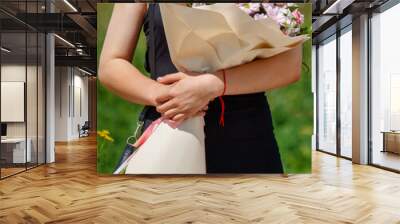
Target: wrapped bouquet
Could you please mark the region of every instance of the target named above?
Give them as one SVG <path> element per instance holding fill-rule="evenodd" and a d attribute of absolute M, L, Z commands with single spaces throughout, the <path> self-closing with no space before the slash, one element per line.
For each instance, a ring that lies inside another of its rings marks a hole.
<path fill-rule="evenodd" d="M 191 7 L 182 6 L 181 4 L 166 3 L 160 5 L 161 14 L 169 50 L 172 61 L 179 71 L 190 71 L 203 73 L 217 71 L 250 62 L 258 58 L 268 58 L 291 49 L 303 43 L 308 37 L 298 34 L 303 18 L 299 11 L 293 10 L 290 5 L 281 6 L 268 3 L 242 3 L 238 4 L 224 3 Z M 138 148 L 134 154 L 121 166 L 120 170 L 126 167 L 126 174 L 202 174 L 206 173 L 204 139 L 204 122 L 203 117 L 195 117 L 187 120 L 177 127 L 172 127 L 162 118 L 154 122 L 146 131 L 136 144 Z"/>
<path fill-rule="evenodd" d="M 291 37 L 282 32 L 280 26 L 272 19 L 268 17 L 255 19 L 250 16 L 236 4 L 220 3 L 221 4 L 205 5 L 194 8 L 182 6 L 178 4 L 160 4 L 162 17 L 170 54 L 172 61 L 178 70 L 183 71 L 206 72 L 212 72 L 246 63 L 259 58 L 268 58 L 288 50 L 302 43 L 307 38 L 303 35 Z"/>

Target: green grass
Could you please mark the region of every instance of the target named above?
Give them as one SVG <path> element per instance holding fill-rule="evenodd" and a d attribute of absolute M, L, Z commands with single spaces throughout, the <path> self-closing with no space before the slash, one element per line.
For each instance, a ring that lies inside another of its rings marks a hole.
<path fill-rule="evenodd" d="M 272 91 L 267 94 L 272 113 L 275 133 L 280 149 L 281 156 L 286 173 L 307 173 L 311 171 L 311 137 L 313 125 L 313 97 L 311 91 L 311 72 L 309 68 L 311 67 L 311 41 L 307 41 L 304 45 L 303 54 L 303 64 L 302 77 L 300 81 L 294 84 L 282 89 Z M 102 139 L 98 137 L 97 171 L 106 174 L 113 172 L 120 155 L 125 145 L 126 138 L 134 133 L 136 126 L 136 122 L 142 106 L 130 103 L 124 100 L 110 92 L 98 82 L 98 99 L 97 103 L 98 113 L 98 130 L 108 129 L 115 142 L 106 142 Z M 108 23 L 112 12 L 113 4 L 109 3 L 98 4 L 97 28 L 98 32 L 98 47 L 97 51 L 99 57 L 102 47 Z M 146 44 L 144 35 L 142 31 L 135 53 L 133 64 L 144 74 L 148 75 L 144 68 L 144 64 Z M 303 4 L 301 10 L 305 15 L 305 20 L 306 28 L 310 33 L 311 25 L 311 4 Z"/>

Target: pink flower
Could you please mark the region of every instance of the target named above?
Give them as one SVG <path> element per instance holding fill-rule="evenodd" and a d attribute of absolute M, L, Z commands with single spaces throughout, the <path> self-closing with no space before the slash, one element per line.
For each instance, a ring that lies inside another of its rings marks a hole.
<path fill-rule="evenodd" d="M 272 3 L 261 3 L 262 7 L 265 8 L 272 7 L 275 5 Z"/>
<path fill-rule="evenodd" d="M 261 5 L 260 3 L 238 3 L 238 7 L 249 15 L 252 15 L 258 12 L 259 12 Z"/>
<path fill-rule="evenodd" d="M 298 9 L 297 9 L 293 11 L 292 14 L 295 19 L 296 23 L 300 25 L 304 22 L 304 15 L 302 15 Z"/>
<path fill-rule="evenodd" d="M 304 20 L 304 16 L 298 9 L 297 4 L 283 3 L 237 3 L 238 7 L 256 20 L 264 19 L 269 18 L 276 22 L 284 33 L 291 36 L 295 36 L 301 32 L 300 28 Z"/>
<path fill-rule="evenodd" d="M 264 8 L 268 17 L 272 19 L 280 25 L 282 25 L 286 20 L 284 13 L 285 12 L 283 8 L 269 5 L 265 8 Z"/>

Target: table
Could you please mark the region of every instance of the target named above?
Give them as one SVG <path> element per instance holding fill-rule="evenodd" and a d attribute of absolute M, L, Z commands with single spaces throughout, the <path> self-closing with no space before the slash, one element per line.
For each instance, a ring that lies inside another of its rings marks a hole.
<path fill-rule="evenodd" d="M 380 133 L 383 133 L 383 148 L 382 152 L 390 152 L 398 154 L 400 154 L 400 131 L 384 131 Z"/>
<path fill-rule="evenodd" d="M 1 157 L 6 160 L 6 163 L 22 163 L 31 162 L 31 148 L 32 142 L 30 138 L 26 138 L 26 142 L 25 141 L 25 138 L 7 138 L 5 139 L 1 139 Z M 25 149 L 25 145 L 27 141 L 28 145 L 27 143 L 26 152 Z"/>

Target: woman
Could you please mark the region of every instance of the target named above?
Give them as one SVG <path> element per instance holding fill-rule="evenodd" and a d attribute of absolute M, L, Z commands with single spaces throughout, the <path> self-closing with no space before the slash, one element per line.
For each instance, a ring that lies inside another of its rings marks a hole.
<path fill-rule="evenodd" d="M 99 64 L 99 79 L 109 89 L 129 101 L 146 105 L 145 121 L 152 121 L 161 116 L 179 122 L 191 117 L 205 114 L 205 137 L 207 173 L 282 173 L 283 169 L 277 144 L 274 136 L 271 115 L 267 100 L 264 94 L 265 91 L 285 86 L 299 80 L 301 68 L 301 46 L 268 59 L 262 59 L 211 74 L 188 74 L 177 71 L 170 58 L 161 16 L 158 4 L 134 3 L 136 4 L 116 4 L 110 21 Z M 132 59 L 142 25 L 147 39 L 146 68 L 151 74 L 151 79 L 145 76 L 130 63 Z M 224 126 L 220 126 L 219 119 L 221 108 L 220 102 L 214 99 L 224 93 L 223 99 L 225 103 Z"/>

